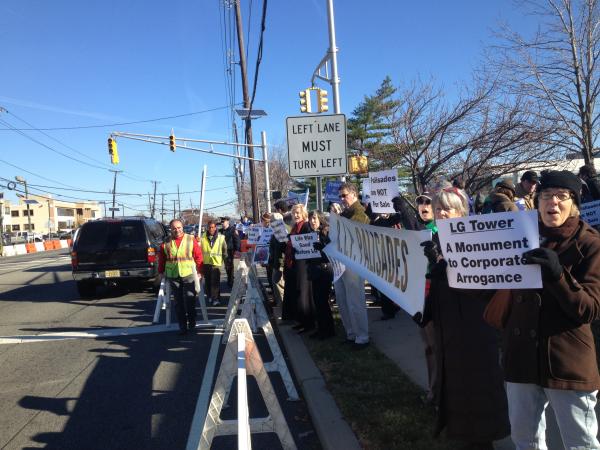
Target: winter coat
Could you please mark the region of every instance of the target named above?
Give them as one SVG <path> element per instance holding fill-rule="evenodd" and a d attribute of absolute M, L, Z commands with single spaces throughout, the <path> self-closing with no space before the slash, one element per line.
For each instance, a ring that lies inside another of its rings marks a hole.
<path fill-rule="evenodd" d="M 600 317 L 600 234 L 581 220 L 574 233 L 554 248 L 564 269 L 562 277 L 557 281 L 544 281 L 542 290 L 511 290 L 511 305 L 504 332 L 504 348 L 503 363 L 507 381 L 518 383 L 532 383 L 546 388 L 589 391 L 600 389 L 600 378 L 597 366 L 595 344 L 590 323 Z"/>
<path fill-rule="evenodd" d="M 439 378 L 435 388 L 435 396 L 439 404 L 436 436 L 446 427 L 448 437 L 469 442 L 483 442 L 500 439 L 510 433 L 507 401 L 499 359 L 498 340 L 496 331 L 483 321 L 483 312 L 493 291 L 455 289 L 449 287 L 445 268 L 438 262 L 430 273 L 431 284 L 425 304 L 422 327 L 432 320 L 435 339 L 435 355 Z"/>
<path fill-rule="evenodd" d="M 228 252 L 232 250 L 235 251 L 240 251 L 240 238 L 239 234 L 234 226 L 230 225 L 227 229 L 223 229 L 221 233 L 225 236 L 225 240 L 227 247 Z"/>
<path fill-rule="evenodd" d="M 582 180 L 582 188 L 581 199 L 582 203 L 586 203 L 594 201 L 600 199 L 600 183 L 595 177 L 591 177 L 586 180 Z"/>
<path fill-rule="evenodd" d="M 529 210 L 535 209 L 534 202 L 534 197 L 535 193 L 529 193 L 522 187 L 521 183 L 516 184 L 515 193 L 515 197 L 523 199 L 525 204 L 526 209 Z"/>
<path fill-rule="evenodd" d="M 515 212 L 519 211 L 519 210 L 515 203 L 506 195 L 502 193 L 496 192 L 491 192 L 486 200 L 484 204 L 483 211 L 481 211 L 485 214 L 490 213 L 505 212 L 509 212 L 511 211 Z"/>
<path fill-rule="evenodd" d="M 370 220 L 365 211 L 365 210 L 358 200 L 354 203 L 345 209 L 340 215 L 346 218 L 360 223 L 369 224 Z"/>

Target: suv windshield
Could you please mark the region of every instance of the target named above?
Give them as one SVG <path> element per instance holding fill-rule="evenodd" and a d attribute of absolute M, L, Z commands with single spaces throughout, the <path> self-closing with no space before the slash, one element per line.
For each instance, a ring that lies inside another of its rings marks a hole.
<path fill-rule="evenodd" d="M 96 250 L 122 248 L 141 245 L 142 246 L 146 245 L 146 237 L 142 221 L 130 221 L 110 222 L 98 221 L 85 224 L 79 237 L 77 244 L 78 249 Z"/>

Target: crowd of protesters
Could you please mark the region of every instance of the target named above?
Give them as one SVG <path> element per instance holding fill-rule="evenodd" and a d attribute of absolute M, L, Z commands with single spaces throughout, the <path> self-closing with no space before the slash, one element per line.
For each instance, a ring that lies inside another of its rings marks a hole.
<path fill-rule="evenodd" d="M 511 179 L 501 179 L 486 196 L 469 196 L 459 181 L 441 184 L 435 191 L 418 193 L 413 205 L 402 196 L 393 199 L 395 214 L 373 214 L 368 204 L 361 204 L 356 185 L 344 182 L 339 189 L 340 203 L 330 205 L 328 214 L 336 214 L 359 223 L 392 228 L 432 231 L 433 240 L 422 244 L 428 263 L 424 311 L 413 318 L 421 328 L 429 378 L 429 391 L 423 401 L 435 405 L 438 415 L 436 435 L 444 431 L 447 437 L 459 440 L 472 449 L 493 449 L 492 442 L 510 435 L 517 449 L 545 449 L 545 407 L 552 404 L 565 448 L 600 449 L 597 438 L 596 395 L 600 384 L 594 338 L 589 324 L 600 317 L 600 234 L 578 217 L 581 203 L 600 199 L 600 188 L 592 167 L 585 165 L 577 175 L 567 171 L 525 172 L 516 186 Z M 365 280 L 348 268 L 334 284 L 333 271 L 323 249 L 329 241 L 328 216 L 317 211 L 308 212 L 304 205 L 296 204 L 288 212 L 285 202 L 278 202 L 272 219 L 284 219 L 290 235 L 317 232 L 320 259 L 296 259 L 291 239 L 282 244 L 273 236 L 270 243 L 269 268 L 275 301 L 282 304 L 282 319 L 291 323 L 299 333 L 311 332 L 310 337 L 328 340 L 336 335 L 330 301 L 336 302 L 345 332 L 342 342 L 357 350 L 368 347 L 369 341 Z M 523 254 L 526 264 L 540 264 L 543 283 L 542 289 L 512 290 L 479 290 L 450 288 L 446 274 L 446 262 L 437 237 L 436 221 L 466 215 L 538 209 L 540 247 Z M 371 288 L 382 309 L 382 320 L 393 318 L 399 309 L 392 299 Z"/>

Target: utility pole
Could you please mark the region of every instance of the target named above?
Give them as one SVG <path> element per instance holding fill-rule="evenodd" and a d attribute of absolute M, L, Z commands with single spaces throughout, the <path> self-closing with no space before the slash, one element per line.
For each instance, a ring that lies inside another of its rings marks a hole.
<path fill-rule="evenodd" d="M 177 218 L 176 213 L 176 201 L 177 200 L 173 199 L 173 219 Z"/>
<path fill-rule="evenodd" d="M 110 171 L 114 173 L 113 191 L 112 202 L 112 209 L 111 214 L 112 212 L 112 218 L 114 218 L 115 208 L 116 194 L 116 190 L 117 174 L 122 171 L 110 169 Z"/>
<path fill-rule="evenodd" d="M 154 218 L 155 214 L 155 210 L 156 194 L 156 190 L 158 182 L 159 181 L 152 181 L 152 182 L 154 185 L 154 192 L 151 210 L 151 217 Z"/>
<path fill-rule="evenodd" d="M 245 122 L 245 126 L 246 144 L 253 144 L 251 121 L 250 100 L 248 89 L 248 83 L 243 35 L 241 11 L 240 4 L 240 0 L 234 0 L 236 16 L 236 23 L 238 43 L 240 59 L 240 64 L 244 102 L 244 107 L 247 111 Z M 252 198 L 253 216 L 254 222 L 258 224 L 259 218 L 258 197 L 254 158 L 254 151 L 251 145 L 248 149 L 248 154 L 250 158 L 249 165 Z"/>
<path fill-rule="evenodd" d="M 164 210 L 165 212 L 164 205 L 164 200 L 165 194 L 163 193 L 161 193 L 162 202 L 161 205 L 161 223 L 164 223 Z"/>
<path fill-rule="evenodd" d="M 148 206 L 149 206 L 148 211 L 149 213 L 153 212 L 151 211 L 152 209 L 152 201 L 151 194 L 149 193 L 147 193 L 148 197 Z"/>
<path fill-rule="evenodd" d="M 24 186 L 25 195 L 28 220 L 28 231 L 31 232 L 32 230 L 31 225 L 31 221 L 30 206 L 28 201 L 28 191 L 27 184 L 26 180 L 22 177 L 16 175 L 15 180 L 23 184 Z"/>
<path fill-rule="evenodd" d="M 49 239 L 51 239 L 52 230 L 51 223 L 51 214 L 50 199 L 47 199 L 48 213 L 48 231 Z"/>
<path fill-rule="evenodd" d="M 177 199 L 178 209 L 179 217 L 181 217 L 181 205 L 180 198 L 179 183 L 177 186 Z"/>

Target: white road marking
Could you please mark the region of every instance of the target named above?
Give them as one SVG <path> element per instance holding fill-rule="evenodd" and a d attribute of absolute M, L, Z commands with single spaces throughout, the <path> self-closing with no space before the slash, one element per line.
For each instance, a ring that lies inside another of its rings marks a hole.
<path fill-rule="evenodd" d="M 172 324 L 169 326 L 163 325 L 153 325 L 124 328 L 102 329 L 79 332 L 66 332 L 46 333 L 35 335 L 28 335 L 6 336 L 0 337 L 0 345 L 35 343 L 40 342 L 57 341 L 77 339 L 91 339 L 124 336 L 129 336 L 153 333 L 158 333 L 172 331 L 178 329 L 178 324 Z M 213 327 L 222 325 L 224 319 L 214 319 L 207 322 L 198 322 L 196 325 L 197 328 Z"/>
<path fill-rule="evenodd" d="M 216 361 L 222 333 L 223 329 L 216 329 L 213 338 L 202 380 L 202 384 L 195 410 L 186 447 L 186 450 L 198 450 L 203 427 L 208 409 L 211 393 L 212 384 L 214 376 Z"/>

